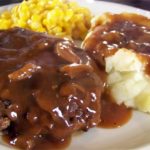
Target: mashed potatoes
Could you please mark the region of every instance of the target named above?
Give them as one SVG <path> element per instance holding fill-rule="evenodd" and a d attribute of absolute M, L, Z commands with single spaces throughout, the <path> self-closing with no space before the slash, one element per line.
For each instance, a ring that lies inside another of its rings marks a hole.
<path fill-rule="evenodd" d="M 125 103 L 126 106 L 136 108 L 144 112 L 150 112 L 150 77 L 144 73 L 146 62 L 144 63 L 137 54 L 130 50 L 122 48 L 123 49 L 120 49 L 113 55 L 105 58 L 106 64 L 106 72 L 108 73 L 107 82 L 108 85 L 111 90 L 113 96 L 118 104 Z"/>
<path fill-rule="evenodd" d="M 130 13 L 113 14 L 109 13 L 106 13 L 100 16 L 92 18 L 92 25 L 90 31 L 82 44 L 82 46 L 101 68 L 104 68 L 107 73 L 106 78 L 106 84 L 108 87 L 108 89 L 116 102 L 120 104 L 124 103 L 128 107 L 134 108 L 144 112 L 150 112 L 150 19 L 144 16 L 136 14 Z"/>

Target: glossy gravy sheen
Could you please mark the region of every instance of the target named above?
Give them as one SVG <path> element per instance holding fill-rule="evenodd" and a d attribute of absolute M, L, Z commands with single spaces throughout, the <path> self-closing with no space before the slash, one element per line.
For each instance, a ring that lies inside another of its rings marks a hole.
<path fill-rule="evenodd" d="M 150 19 L 140 15 L 134 14 L 122 13 L 124 14 L 111 14 L 107 13 L 107 14 L 96 22 L 92 29 L 90 34 L 85 40 L 83 44 L 83 47 L 89 54 L 97 63 L 100 67 L 104 65 L 104 58 L 108 56 L 112 55 L 120 48 L 126 48 L 132 50 L 138 54 L 142 55 L 148 59 L 148 65 L 150 62 L 150 33 Z M 149 69 L 149 64 L 147 67 L 147 73 Z"/>
<path fill-rule="evenodd" d="M 114 128 L 119 127 L 123 125 L 128 122 L 132 115 L 132 110 L 129 108 L 128 108 L 124 105 L 123 104 L 119 105 L 116 104 L 113 99 L 109 92 L 106 89 L 106 92 L 102 95 L 101 106 L 102 107 L 101 110 L 101 121 L 99 125 L 99 127 L 106 128 Z"/>
<path fill-rule="evenodd" d="M 6 30 L 7 31 L 0 31 L 0 107 L 0 118 L 1 128 L 8 143 L 22 149 L 32 149 L 39 150 L 44 148 L 44 150 L 65 147 L 69 143 L 71 134 L 78 130 L 86 130 L 97 125 L 100 121 L 100 114 L 101 110 L 100 105 L 100 100 L 103 84 L 99 76 L 99 70 L 95 64 L 84 51 L 74 46 L 74 44 L 70 41 L 53 37 L 23 29 L 17 28 Z"/>
<path fill-rule="evenodd" d="M 6 31 L 0 31 L 0 82 L 1 80 L 0 89 L 0 107 L 1 111 L 0 115 L 1 119 L 8 118 L 10 121 L 7 128 L 3 130 L 5 140 L 12 145 L 24 149 L 32 149 L 38 150 L 42 149 L 46 150 L 66 147 L 69 143 L 71 134 L 78 130 L 82 130 L 86 131 L 90 128 L 99 125 L 103 127 L 117 127 L 126 122 L 131 116 L 131 111 L 123 106 L 119 106 L 115 104 L 110 100 L 111 98 L 106 94 L 102 95 L 104 82 L 100 79 L 101 73 L 93 61 L 84 51 L 75 47 L 72 42 L 61 39 L 46 36 L 43 34 L 36 33 L 23 29 L 16 28 Z M 102 96 L 102 102 L 101 99 L 101 94 Z"/>
<path fill-rule="evenodd" d="M 114 14 L 106 13 L 101 17 L 96 20 L 92 27 L 90 32 L 87 37 L 84 41 L 82 46 L 86 51 L 95 61 L 100 68 L 103 69 L 105 68 L 105 58 L 114 54 L 118 49 L 122 48 L 126 48 L 135 52 L 140 59 L 146 64 L 145 72 L 149 75 L 150 75 L 150 19 L 140 15 L 136 14 L 126 13 L 118 14 Z M 114 103 L 112 97 L 111 97 L 108 92 L 104 93 L 102 97 L 101 118 L 100 126 L 108 128 L 110 127 L 114 127 L 119 126 L 123 124 L 128 121 L 128 120 L 131 116 L 131 110 L 126 108 L 123 104 L 119 106 Z"/>

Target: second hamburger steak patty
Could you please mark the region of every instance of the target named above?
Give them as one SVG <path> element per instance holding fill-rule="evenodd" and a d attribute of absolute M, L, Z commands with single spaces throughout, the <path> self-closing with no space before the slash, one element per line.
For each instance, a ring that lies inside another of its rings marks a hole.
<path fill-rule="evenodd" d="M 99 71 L 94 63 L 86 53 L 86 52 L 74 46 L 72 42 L 66 40 L 48 36 L 44 34 L 36 33 L 28 30 L 17 28 L 1 31 L 0 32 L 0 111 L 0 129 L 4 131 L 9 136 L 10 144 L 15 145 L 23 149 L 40 149 L 39 144 L 42 144 L 43 139 L 52 139 L 55 141 L 62 141 L 67 137 L 71 135 L 71 133 L 77 130 L 86 130 L 97 125 L 100 121 L 100 114 L 101 108 L 100 104 L 101 92 L 103 89 L 103 85 L 99 75 Z"/>
<path fill-rule="evenodd" d="M 150 25 L 150 19 L 140 15 L 134 14 L 125 13 L 121 14 L 111 14 L 107 13 L 93 20 L 92 28 L 91 29 L 83 43 L 82 46 L 91 57 L 95 60 L 99 67 L 104 69 L 107 73 L 107 81 L 108 89 L 110 89 L 111 93 L 115 100 L 118 104 L 125 103 L 129 107 L 133 107 L 145 112 L 150 112 L 150 70 Z"/>

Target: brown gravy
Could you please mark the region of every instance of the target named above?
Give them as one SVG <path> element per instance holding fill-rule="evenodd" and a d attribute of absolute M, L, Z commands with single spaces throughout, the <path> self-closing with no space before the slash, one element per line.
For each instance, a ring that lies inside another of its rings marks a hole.
<path fill-rule="evenodd" d="M 8 36 L 5 31 L 0 33 L 0 39 L 4 39 L 0 43 L 1 50 L 0 51 L 0 63 L 0 79 L 1 83 L 0 88 L 0 97 L 3 102 L 6 109 L 2 115 L 4 117 L 8 116 L 12 120 L 11 124 L 4 132 L 6 141 L 12 145 L 16 146 L 23 149 L 46 149 L 63 148 L 68 145 L 72 133 L 78 130 L 87 130 L 92 127 L 99 125 L 100 127 L 111 128 L 120 126 L 126 123 L 131 117 L 132 111 L 123 105 L 117 106 L 112 100 L 111 95 L 104 93 L 101 99 L 101 94 L 103 90 L 102 83 L 99 70 L 94 63 L 85 52 L 75 47 L 72 43 L 61 39 L 49 38 L 42 35 L 30 33 L 31 32 L 25 30 L 21 31 L 17 29 L 19 35 Z M 150 27 L 146 24 L 147 18 L 139 17 L 144 23 L 144 25 L 140 24 L 136 18 L 139 16 L 133 16 L 129 17 L 123 16 L 111 16 L 113 21 L 103 26 L 96 28 L 92 37 L 85 47 L 94 60 L 101 65 L 104 56 L 113 54 L 118 48 L 124 47 L 134 49 L 139 53 L 145 55 L 149 55 L 150 43 Z M 19 48 L 19 52 L 15 50 Z M 74 66 L 74 63 L 79 64 Z M 12 40 L 11 44 L 8 43 Z"/>
<path fill-rule="evenodd" d="M 105 23 L 102 23 L 106 21 L 104 20 L 98 20 L 96 24 L 91 31 L 91 35 L 87 37 L 83 44 L 83 47 L 89 54 L 97 63 L 98 65 L 103 66 L 104 64 L 104 58 L 108 56 L 112 55 L 120 48 L 125 48 L 133 50 L 136 53 L 148 58 L 148 63 L 150 63 L 150 19 L 140 15 L 134 14 L 130 14 L 126 13 L 122 14 L 108 14 L 110 13 L 106 14 L 106 20 L 111 20 Z"/>
<path fill-rule="evenodd" d="M 131 109 L 126 107 L 125 105 L 121 104 L 122 105 L 117 105 L 114 101 L 112 97 L 109 93 L 110 92 L 105 92 L 102 97 L 101 106 L 102 107 L 101 110 L 102 110 L 101 113 L 101 122 L 99 123 L 99 127 L 106 128 L 114 128 L 119 127 L 123 125 L 129 121 L 132 115 L 132 111 Z"/>
<path fill-rule="evenodd" d="M 40 138 L 39 142 L 37 143 L 36 144 L 32 149 L 33 150 L 63 150 L 70 144 L 71 140 L 71 136 L 69 136 L 65 138 L 60 140 L 55 140 L 54 138 L 46 137 Z M 6 134 L 7 135 L 3 135 L 2 139 L 7 143 L 11 145 L 9 146 L 14 146 L 11 148 L 14 148 L 19 149 L 17 148 L 21 147 L 21 149 L 26 149 L 26 147 L 23 148 L 22 145 L 24 143 L 20 143 L 20 145 L 18 144 L 14 144 L 14 145 L 11 143 L 10 142 L 12 141 L 11 137 Z M 24 140 L 21 142 L 25 142 Z"/>
<path fill-rule="evenodd" d="M 146 72 L 149 76 L 150 74 L 150 19 L 146 17 L 136 14 L 127 13 L 117 14 L 113 14 L 107 13 L 102 17 L 98 20 L 97 20 L 91 29 L 90 33 L 84 41 L 82 46 L 90 56 L 94 59 L 98 66 L 102 69 L 104 69 L 105 63 L 105 57 L 112 55 L 120 48 L 126 48 L 131 50 L 135 52 L 139 57 L 146 65 L 145 73 Z M 102 98 L 101 115 L 101 119 L 100 126 L 103 127 L 109 128 L 110 127 L 116 127 L 121 125 L 125 123 L 130 119 L 131 115 L 131 110 L 126 108 L 123 104 L 119 106 L 112 102 L 111 99 L 111 95 L 105 93 Z"/>
<path fill-rule="evenodd" d="M 74 46 L 74 44 L 70 41 L 53 37 L 23 29 L 17 28 L 7 30 L 5 31 L 0 31 L 0 107 L 0 127 L 8 143 L 22 149 L 51 149 L 65 147 L 69 143 L 71 134 L 76 131 L 81 130 L 86 130 L 97 125 L 100 121 L 100 99 L 103 86 L 102 82 L 99 76 L 99 70 L 95 64 L 84 51 Z"/>

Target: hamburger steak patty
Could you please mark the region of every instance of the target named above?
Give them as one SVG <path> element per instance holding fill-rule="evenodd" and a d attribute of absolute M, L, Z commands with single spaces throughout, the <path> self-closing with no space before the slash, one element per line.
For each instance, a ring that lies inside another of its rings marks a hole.
<path fill-rule="evenodd" d="M 0 31 L 0 130 L 5 131 L 4 133 L 9 137 L 9 143 L 24 149 L 37 149 L 39 143 L 45 139 L 54 139 L 60 141 L 69 136 L 76 130 L 86 130 L 97 125 L 100 121 L 100 113 L 101 109 L 100 102 L 101 94 L 103 87 L 102 81 L 99 76 L 99 71 L 94 63 L 86 53 L 86 52 L 78 48 L 70 41 L 63 39 L 47 36 L 49 35 L 34 32 L 19 28 L 12 28 L 12 29 Z"/>

